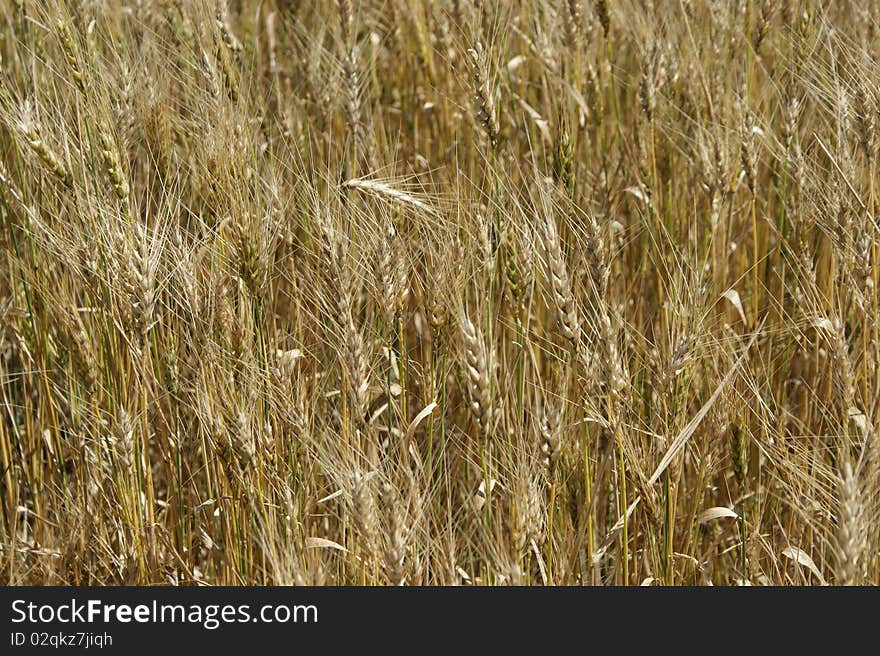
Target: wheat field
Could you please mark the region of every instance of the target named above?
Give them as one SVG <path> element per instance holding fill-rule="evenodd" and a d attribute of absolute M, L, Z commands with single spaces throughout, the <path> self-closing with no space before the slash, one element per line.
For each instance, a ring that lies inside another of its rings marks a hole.
<path fill-rule="evenodd" d="M 875 201 L 880 122 L 880 2 L 697 1 L 239 0 L 0 0 L 0 582 L 7 584 L 352 585 L 880 585 L 880 406 L 880 234 Z"/>

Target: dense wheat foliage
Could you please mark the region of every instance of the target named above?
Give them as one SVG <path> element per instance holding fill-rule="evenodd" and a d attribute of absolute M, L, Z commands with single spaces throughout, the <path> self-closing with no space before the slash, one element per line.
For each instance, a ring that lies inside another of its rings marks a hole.
<path fill-rule="evenodd" d="M 0 581 L 16 584 L 276 584 L 485 585 L 880 584 L 880 342 L 880 233 L 875 186 L 880 135 L 880 5 L 860 2 L 464 0 L 262 0 L 0 0 Z"/>

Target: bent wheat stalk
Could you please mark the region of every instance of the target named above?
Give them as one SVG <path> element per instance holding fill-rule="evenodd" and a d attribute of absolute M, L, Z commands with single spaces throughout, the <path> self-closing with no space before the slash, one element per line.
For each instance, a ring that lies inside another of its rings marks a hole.
<path fill-rule="evenodd" d="M 398 205 L 423 212 L 429 215 L 437 215 L 437 210 L 425 202 L 406 192 L 395 188 L 388 184 L 379 181 L 360 178 L 354 178 L 343 182 L 341 186 L 344 189 L 354 189 L 361 192 Z"/>
<path fill-rule="evenodd" d="M 765 319 L 758 327 L 735 363 L 716 388 L 710 397 L 686 426 L 676 437 L 662 458 L 654 472 L 648 480 L 647 485 L 652 486 L 657 482 L 662 474 L 681 451 L 726 387 L 746 360 L 749 351 L 763 329 Z M 600 563 L 609 547 L 614 544 L 619 534 L 641 501 L 641 497 L 637 496 L 631 503 L 624 514 L 619 518 L 600 545 L 593 554 L 593 565 Z"/>

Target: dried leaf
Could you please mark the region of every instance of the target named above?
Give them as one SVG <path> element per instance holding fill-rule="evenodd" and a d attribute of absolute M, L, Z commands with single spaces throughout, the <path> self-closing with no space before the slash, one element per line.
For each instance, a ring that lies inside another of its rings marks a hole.
<path fill-rule="evenodd" d="M 817 578 L 823 586 L 828 584 L 810 556 L 804 551 L 798 547 L 790 546 L 782 551 L 782 555 L 793 560 L 800 565 L 810 570 Z"/>
<path fill-rule="evenodd" d="M 735 289 L 729 289 L 721 295 L 723 297 L 730 301 L 737 311 L 744 325 L 748 325 L 748 323 L 740 296 Z"/>
<path fill-rule="evenodd" d="M 346 548 L 338 543 L 331 540 L 318 537 L 308 537 L 305 541 L 305 546 L 308 548 L 328 548 L 338 550 L 344 552 L 349 552 Z"/>
<path fill-rule="evenodd" d="M 725 507 L 712 507 L 703 511 L 698 517 L 698 523 L 702 524 L 712 520 L 723 518 L 731 518 L 735 519 L 739 516 L 732 510 Z"/>
<path fill-rule="evenodd" d="M 317 503 L 323 503 L 327 501 L 331 500 L 343 494 L 343 490 L 340 489 L 318 500 Z"/>
<path fill-rule="evenodd" d="M 418 426 L 424 419 L 430 415 L 437 406 L 437 402 L 432 402 L 418 413 L 412 421 L 407 429 L 406 434 L 407 439 L 411 438 Z"/>
<path fill-rule="evenodd" d="M 648 205 L 648 197 L 640 186 L 632 186 L 625 189 L 624 191 L 630 194 L 643 203 Z"/>

